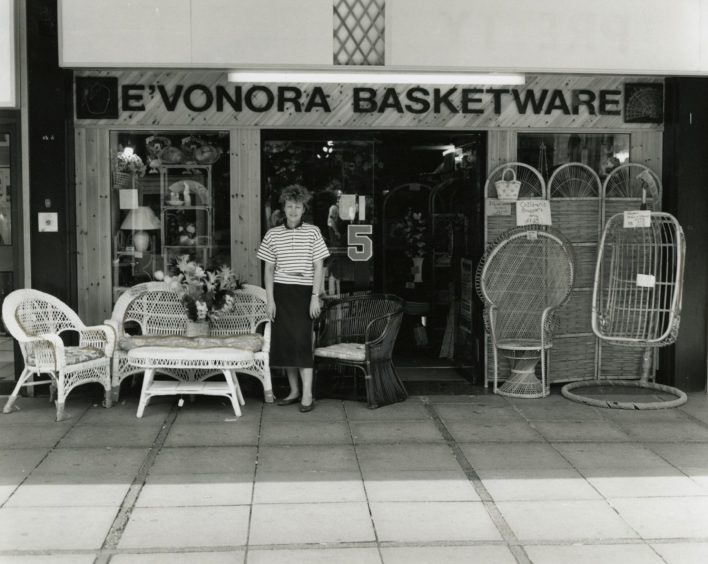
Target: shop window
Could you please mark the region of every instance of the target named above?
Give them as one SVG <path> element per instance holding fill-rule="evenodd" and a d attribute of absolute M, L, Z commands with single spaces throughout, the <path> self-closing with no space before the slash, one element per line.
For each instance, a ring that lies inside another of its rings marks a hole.
<path fill-rule="evenodd" d="M 154 279 L 156 270 L 174 274 L 175 261 L 184 254 L 205 267 L 230 265 L 230 201 L 229 132 L 155 132 L 115 131 L 110 134 L 111 206 L 111 223 L 113 238 L 113 277 L 114 299 L 127 287 Z"/>
<path fill-rule="evenodd" d="M 580 162 L 590 167 L 603 179 L 617 166 L 629 162 L 630 156 L 630 134 L 620 134 L 579 133 L 518 133 L 518 160 L 538 169 L 547 181 L 555 169 L 564 164 L 571 162 Z"/>

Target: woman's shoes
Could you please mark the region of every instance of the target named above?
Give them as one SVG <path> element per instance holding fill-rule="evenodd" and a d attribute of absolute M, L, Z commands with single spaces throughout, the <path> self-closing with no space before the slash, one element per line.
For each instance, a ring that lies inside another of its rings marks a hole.
<path fill-rule="evenodd" d="M 295 397 L 291 398 L 286 398 L 277 400 L 276 404 L 279 406 L 283 406 L 292 405 L 300 402 L 300 396 Z"/>
<path fill-rule="evenodd" d="M 309 405 L 305 405 L 301 403 L 300 402 L 299 410 L 301 413 L 305 413 L 310 412 L 314 409 L 314 398 Z"/>

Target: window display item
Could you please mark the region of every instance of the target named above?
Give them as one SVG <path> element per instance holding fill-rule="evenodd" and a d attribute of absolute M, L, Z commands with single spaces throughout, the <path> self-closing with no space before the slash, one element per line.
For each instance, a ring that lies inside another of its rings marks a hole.
<path fill-rule="evenodd" d="M 135 251 L 144 252 L 148 250 L 150 239 L 150 235 L 145 231 L 160 229 L 162 224 L 150 207 L 145 206 L 141 206 L 130 210 L 121 225 L 121 229 L 133 231 L 133 244 Z"/>
<path fill-rule="evenodd" d="M 162 149 L 158 154 L 158 158 L 161 164 L 179 164 L 185 162 L 185 157 L 183 153 L 178 147 L 169 146 Z"/>

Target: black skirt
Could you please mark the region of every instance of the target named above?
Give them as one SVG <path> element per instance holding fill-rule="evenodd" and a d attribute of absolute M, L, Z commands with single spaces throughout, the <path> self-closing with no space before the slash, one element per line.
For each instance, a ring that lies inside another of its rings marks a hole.
<path fill-rule="evenodd" d="M 274 298 L 276 309 L 275 319 L 272 324 L 270 358 L 270 366 L 275 367 L 286 367 L 313 368 L 313 344 L 312 340 L 313 322 L 310 316 L 309 310 L 312 293 L 312 286 L 274 283 Z"/>

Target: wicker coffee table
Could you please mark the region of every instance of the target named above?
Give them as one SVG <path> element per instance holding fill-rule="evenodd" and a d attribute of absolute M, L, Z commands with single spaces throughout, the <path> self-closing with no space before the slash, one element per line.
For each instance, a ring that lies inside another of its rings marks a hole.
<path fill-rule="evenodd" d="M 187 394 L 194 395 L 224 396 L 230 399 L 236 416 L 241 416 L 240 406 L 245 404 L 235 372 L 252 365 L 254 361 L 253 353 L 245 350 L 221 347 L 210 348 L 152 347 L 136 347 L 128 352 L 127 359 L 130 365 L 145 371 L 137 414 L 141 418 L 144 410 L 152 396 Z M 224 381 L 206 380 L 210 375 L 204 375 L 204 371 L 211 369 L 221 371 L 224 375 Z M 155 370 L 164 372 L 175 380 L 154 380 Z"/>

